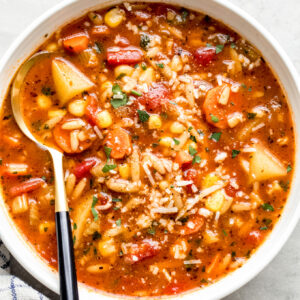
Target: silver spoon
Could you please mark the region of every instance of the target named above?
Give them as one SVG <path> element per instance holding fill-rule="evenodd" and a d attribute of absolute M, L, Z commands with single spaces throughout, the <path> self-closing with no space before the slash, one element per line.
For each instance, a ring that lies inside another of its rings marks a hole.
<path fill-rule="evenodd" d="M 11 90 L 11 102 L 13 114 L 17 124 L 24 134 L 41 148 L 48 151 L 52 158 L 54 167 L 55 189 L 55 212 L 56 230 L 58 253 L 60 288 L 60 293 L 61 299 L 75 300 L 78 299 L 78 292 L 76 272 L 74 260 L 74 255 L 72 235 L 69 213 L 65 189 L 63 167 L 63 153 L 55 149 L 43 144 L 35 138 L 28 128 L 24 121 L 22 110 L 22 102 L 20 98 L 20 92 L 27 74 L 32 67 L 37 63 L 46 58 L 49 58 L 53 53 L 42 51 L 32 56 L 21 66 L 16 75 Z"/>

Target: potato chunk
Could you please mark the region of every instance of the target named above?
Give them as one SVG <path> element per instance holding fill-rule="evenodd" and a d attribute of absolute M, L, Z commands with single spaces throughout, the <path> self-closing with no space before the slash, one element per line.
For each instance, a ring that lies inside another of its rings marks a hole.
<path fill-rule="evenodd" d="M 285 176 L 286 174 L 286 169 L 280 161 L 265 147 L 261 144 L 255 145 L 256 151 L 252 153 L 250 160 L 250 167 L 249 169 L 250 179 L 258 181 L 270 179 L 271 178 Z"/>
<path fill-rule="evenodd" d="M 61 58 L 55 58 L 52 62 L 52 74 L 57 94 L 60 101 L 60 105 L 62 106 L 71 99 L 75 96 L 83 92 L 88 90 L 94 86 L 92 82 L 72 64 L 66 60 Z"/>

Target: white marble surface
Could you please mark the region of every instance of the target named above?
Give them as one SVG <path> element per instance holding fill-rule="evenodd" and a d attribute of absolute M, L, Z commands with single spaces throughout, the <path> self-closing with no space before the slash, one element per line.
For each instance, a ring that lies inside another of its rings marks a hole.
<path fill-rule="evenodd" d="M 256 300 L 258 299 L 271 300 L 277 299 L 288 300 L 300 299 L 300 223 L 279 254 L 266 269 L 261 272 L 256 278 L 236 292 L 225 299 L 227 300 Z M 270 31 L 281 44 L 291 58 L 300 73 L 300 0 L 229 0 L 251 14 Z M 47 9 L 62 0 L 0 0 L 0 57 L 18 34 L 35 18 Z M 48 294 L 46 289 L 33 280 L 16 262 L 13 262 L 12 270 L 17 276 L 21 276 L 23 279 L 49 295 L 52 299 L 57 298 L 52 294 Z"/>

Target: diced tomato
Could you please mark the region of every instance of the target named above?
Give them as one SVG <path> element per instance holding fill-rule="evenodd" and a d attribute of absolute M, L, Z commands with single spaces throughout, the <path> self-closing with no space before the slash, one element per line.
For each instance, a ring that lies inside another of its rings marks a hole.
<path fill-rule="evenodd" d="M 192 162 L 193 158 L 192 157 L 187 151 L 181 150 L 180 151 L 176 153 L 175 162 L 176 163 L 178 163 L 180 167 L 182 167 L 189 166 Z"/>
<path fill-rule="evenodd" d="M 86 159 L 74 167 L 73 172 L 77 179 L 80 179 L 87 176 L 92 168 L 95 166 L 98 161 L 96 158 L 92 157 Z"/>
<path fill-rule="evenodd" d="M 261 243 L 264 238 L 264 235 L 261 231 L 257 230 L 253 230 L 249 232 L 249 233 L 245 238 L 245 240 L 246 244 L 254 248 L 255 247 L 256 247 Z"/>
<path fill-rule="evenodd" d="M 203 227 L 204 223 L 204 218 L 198 215 L 191 215 L 190 217 L 189 215 L 188 221 L 184 224 L 186 225 L 182 226 L 179 232 L 182 235 L 188 235 L 193 234 L 199 231 Z"/>
<path fill-rule="evenodd" d="M 237 191 L 232 185 L 228 184 L 225 188 L 225 191 L 227 195 L 231 197 L 235 197 Z"/>
<path fill-rule="evenodd" d="M 134 14 L 139 21 L 146 21 L 150 19 L 151 17 L 151 15 L 145 12 L 141 11 L 135 11 Z"/>
<path fill-rule="evenodd" d="M 99 37 L 100 36 L 104 36 L 109 34 L 110 32 L 109 28 L 107 27 L 109 26 L 103 25 L 97 25 L 99 26 L 94 26 L 91 31 L 91 35 Z"/>
<path fill-rule="evenodd" d="M 229 87 L 228 83 L 221 86 L 215 87 L 207 92 L 203 106 L 203 109 L 206 117 L 206 121 L 216 127 L 222 129 L 229 128 L 227 117 L 234 112 L 239 112 L 241 109 L 242 99 L 240 93 L 234 93 L 230 91 L 229 100 L 228 98 L 228 103 L 224 105 L 219 103 L 220 96 L 221 96 L 225 89 Z"/>
<path fill-rule="evenodd" d="M 20 163 L 7 163 L 3 165 L 1 169 L 2 174 L 8 176 L 13 176 L 26 175 L 28 172 L 28 168 L 30 167 L 26 164 Z"/>
<path fill-rule="evenodd" d="M 64 49 L 72 53 L 77 54 L 88 48 L 89 41 L 89 37 L 86 34 L 82 33 L 78 33 L 64 38 L 63 41 L 63 45 Z"/>
<path fill-rule="evenodd" d="M 214 58 L 216 55 L 216 48 L 214 47 L 203 47 L 199 48 L 195 51 L 194 56 L 196 60 L 199 64 L 203 66 L 207 66 Z"/>
<path fill-rule="evenodd" d="M 161 248 L 158 242 L 150 239 L 145 239 L 141 241 L 136 243 L 131 244 L 127 249 L 128 253 L 124 255 L 124 259 L 126 263 L 133 264 L 141 261 L 147 258 L 149 258 L 158 255 L 159 252 Z"/>
<path fill-rule="evenodd" d="M 121 48 L 121 49 L 117 51 L 113 48 L 108 48 L 107 53 L 107 61 L 109 65 L 115 66 L 125 64 L 135 64 L 141 62 L 143 58 L 143 54 L 142 51 L 136 48 Z"/>
<path fill-rule="evenodd" d="M 139 96 L 139 102 L 143 105 L 144 105 L 146 109 L 148 112 L 159 113 L 161 112 L 163 108 L 168 102 L 170 98 L 170 92 L 168 88 L 164 85 L 161 82 L 150 87 L 148 92 L 143 94 L 140 98 Z"/>
<path fill-rule="evenodd" d="M 98 111 L 99 113 L 100 108 L 98 104 L 98 101 L 95 95 L 88 95 L 87 100 L 87 105 L 85 109 L 85 114 L 87 117 L 89 121 L 92 125 L 96 125 L 97 121 L 97 116 L 96 118 Z"/>
<path fill-rule="evenodd" d="M 123 129 L 118 127 L 109 131 L 104 141 L 104 145 L 112 149 L 110 155 L 112 158 L 116 159 L 120 159 L 124 157 L 125 155 L 129 155 L 131 152 L 131 143 L 129 134 Z"/>
<path fill-rule="evenodd" d="M 173 282 L 168 284 L 165 288 L 163 293 L 166 295 L 175 295 L 184 292 L 187 288 L 185 283 L 180 281 L 181 282 Z"/>
<path fill-rule="evenodd" d="M 12 198 L 13 197 L 26 193 L 30 192 L 39 188 L 45 182 L 43 179 L 39 178 L 33 178 L 14 186 L 9 189 L 9 194 Z"/>
<path fill-rule="evenodd" d="M 186 169 L 188 170 L 184 171 L 183 175 L 185 179 L 186 180 L 190 181 L 191 180 L 196 187 L 199 187 L 201 184 L 201 177 L 199 173 L 200 172 L 195 169 Z M 186 191 L 189 193 L 193 193 L 192 186 L 192 184 L 186 186 Z"/>

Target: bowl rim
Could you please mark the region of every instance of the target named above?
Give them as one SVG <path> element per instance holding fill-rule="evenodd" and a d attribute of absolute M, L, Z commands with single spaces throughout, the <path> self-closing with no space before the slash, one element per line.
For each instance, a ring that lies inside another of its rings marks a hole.
<path fill-rule="evenodd" d="M 255 277 L 278 253 L 292 233 L 300 217 L 300 206 L 299 204 L 284 230 L 285 234 L 277 238 L 276 244 L 269 248 L 268 256 L 258 265 L 248 268 L 249 273 L 245 274 L 244 268 L 248 265 L 267 248 L 265 245 L 270 243 L 270 236 L 274 236 L 278 230 L 276 230 L 283 216 L 279 220 L 267 239 L 263 244 L 242 268 L 233 272 L 217 282 L 203 289 L 190 291 L 182 296 L 186 299 L 194 299 L 198 294 L 202 296 L 207 295 L 208 299 L 217 299 L 228 295 L 242 286 Z M 7 220 L 7 215 L 3 212 L 4 204 L 0 209 L 0 236 L 6 246 L 11 253 L 26 270 L 34 277 L 55 292 L 58 293 L 58 275 L 52 270 L 55 274 L 50 274 L 51 269 L 49 267 L 45 268 L 43 260 L 38 256 L 38 266 L 32 265 L 30 261 L 24 260 L 23 254 L 18 247 L 24 248 L 24 238 L 14 224 L 13 220 Z M 276 40 L 260 23 L 247 13 L 232 3 L 227 0 L 210 0 L 211 2 L 228 10 L 245 21 L 249 26 L 262 35 L 264 40 L 269 43 L 278 56 L 282 61 L 292 80 L 291 84 L 296 88 L 298 96 L 300 98 L 300 82 L 298 74 L 288 56 Z M 14 53 L 31 34 L 36 28 L 44 23 L 56 13 L 73 5 L 79 2 L 84 2 L 79 0 L 64 0 L 51 8 L 45 12 L 31 23 L 18 37 L 10 46 L 0 61 L 0 73 L 2 73 L 7 63 L 12 57 Z M 299 135 L 296 126 L 297 121 L 294 117 L 296 146 L 295 153 L 295 164 L 298 165 L 297 154 L 299 148 L 297 140 Z M 79 287 L 83 297 L 94 290 L 80 283 Z M 98 292 L 92 299 L 103 298 L 111 299 L 119 296 L 109 294 L 109 296 Z M 299 167 L 294 170 L 293 187 L 296 181 L 300 182 L 300 175 L 296 176 L 299 172 Z M 98 1 L 105 7 L 122 1 L 105 1 Z M 178 5 L 180 4 L 180 0 L 168 0 L 163 3 Z M 233 278 L 229 286 L 220 283 L 227 279 Z M 195 5 L 188 5 L 181 3 L 181 5 L 196 10 Z M 37 256 L 34 249 L 30 247 L 31 256 Z M 161 2 L 158 0 L 146 0 L 146 2 Z M 11 235 L 12 234 L 19 240 L 15 242 Z M 64 20 L 58 27 L 62 26 L 65 22 L 71 20 Z M 292 197 L 292 193 L 290 192 L 288 200 Z M 85 11 L 88 5 L 85 5 Z M 222 22 L 221 18 L 217 18 Z M 2 198 L 0 202 L 4 202 Z M 93 8 L 90 5 L 89 9 Z M 207 290 L 207 293 L 202 292 Z M 284 210 L 286 210 L 286 203 Z M 240 272 L 242 276 L 239 277 Z M 232 28 L 233 26 L 227 25 Z M 239 30 L 233 29 L 238 32 Z M 102 2 L 105 2 L 104 6 Z"/>

